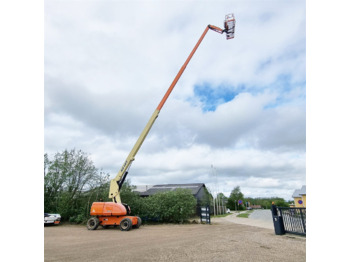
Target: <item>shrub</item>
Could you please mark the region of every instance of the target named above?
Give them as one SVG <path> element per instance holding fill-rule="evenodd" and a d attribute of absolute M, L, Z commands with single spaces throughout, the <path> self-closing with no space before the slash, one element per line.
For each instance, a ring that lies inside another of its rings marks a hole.
<path fill-rule="evenodd" d="M 195 214 L 195 209 L 197 201 L 188 189 L 176 189 L 178 190 L 159 193 L 149 197 L 148 199 L 144 199 L 147 204 L 145 205 L 148 209 L 145 215 L 150 218 L 154 219 L 158 219 L 162 222 L 170 222 L 181 223 L 188 219 Z"/>

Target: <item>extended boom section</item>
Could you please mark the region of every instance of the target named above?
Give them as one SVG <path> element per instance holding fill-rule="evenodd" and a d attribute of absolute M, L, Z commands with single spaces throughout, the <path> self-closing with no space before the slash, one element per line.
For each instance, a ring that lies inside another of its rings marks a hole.
<path fill-rule="evenodd" d="M 234 31 L 234 23 L 228 23 L 226 15 L 226 19 L 224 23 L 225 29 L 220 28 L 212 25 L 208 25 L 205 29 L 198 41 L 183 65 L 180 69 L 167 91 L 154 112 L 148 122 L 134 146 L 128 156 L 123 165 L 114 179 L 112 179 L 110 185 L 109 198 L 112 198 L 114 203 L 121 203 L 120 190 L 126 178 L 129 169 L 132 163 L 135 159 L 135 157 L 145 139 L 159 114 L 160 111 L 180 78 L 194 54 L 208 31 L 210 29 L 221 34 L 230 32 Z M 233 14 L 230 18 L 232 19 Z M 230 26 L 227 25 L 230 24 Z"/>
<path fill-rule="evenodd" d="M 112 198 L 115 203 L 121 203 L 120 190 L 123 184 L 128 173 L 130 166 L 134 160 L 136 155 L 158 116 L 160 111 L 165 103 L 176 84 L 184 71 L 186 67 L 189 62 L 208 31 L 209 27 L 206 28 L 195 46 L 176 76 L 159 104 L 146 125 L 140 136 L 136 142 L 133 148 L 129 154 L 122 167 L 115 178 L 111 180 L 110 187 L 109 197 Z"/>
<path fill-rule="evenodd" d="M 230 39 L 234 37 L 235 20 L 233 14 L 225 16 L 224 29 L 211 25 L 207 26 L 183 65 L 180 69 L 164 96 L 150 118 L 142 132 L 115 178 L 111 180 L 109 194 L 109 198 L 113 198 L 113 202 L 93 202 L 90 211 L 91 218 L 87 222 L 87 228 L 90 230 L 95 230 L 99 226 L 105 227 L 112 226 L 118 226 L 123 231 L 127 231 L 133 228 L 139 228 L 142 222 L 141 218 L 136 216 L 130 216 L 131 212 L 130 207 L 126 204 L 122 203 L 120 195 L 120 191 L 127 176 L 129 168 L 134 160 L 136 155 L 152 127 L 166 101 L 183 73 L 187 66 L 209 29 L 221 34 L 226 33 L 226 38 Z"/>

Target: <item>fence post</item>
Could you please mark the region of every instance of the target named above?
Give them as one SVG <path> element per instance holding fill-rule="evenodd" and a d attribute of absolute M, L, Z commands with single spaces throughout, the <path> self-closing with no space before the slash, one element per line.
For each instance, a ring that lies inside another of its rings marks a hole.
<path fill-rule="evenodd" d="M 306 234 L 305 222 L 304 219 L 302 209 L 300 209 L 300 213 L 302 222 L 303 229 L 305 234 Z"/>
<path fill-rule="evenodd" d="M 274 226 L 276 236 L 277 235 L 281 235 L 285 234 L 285 230 L 283 222 L 283 217 L 278 214 L 277 207 L 273 204 L 272 203 L 271 209 Z"/>

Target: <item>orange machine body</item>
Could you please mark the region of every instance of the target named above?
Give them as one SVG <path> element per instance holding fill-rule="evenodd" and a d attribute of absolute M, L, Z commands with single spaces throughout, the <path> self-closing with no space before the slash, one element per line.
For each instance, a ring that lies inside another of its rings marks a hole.
<path fill-rule="evenodd" d="M 105 225 L 119 225 L 120 223 L 124 218 L 128 218 L 132 221 L 132 225 L 137 225 L 138 222 L 137 217 L 131 216 L 127 216 L 130 212 L 123 204 L 111 202 L 93 202 L 92 207 L 91 205 L 90 215 L 95 216 L 99 219 L 100 223 L 100 225 L 104 226 Z"/>

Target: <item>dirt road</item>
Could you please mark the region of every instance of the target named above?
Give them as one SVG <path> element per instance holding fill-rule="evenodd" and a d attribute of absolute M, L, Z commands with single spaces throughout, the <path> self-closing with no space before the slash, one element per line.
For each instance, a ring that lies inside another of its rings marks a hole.
<path fill-rule="evenodd" d="M 69 225 L 64 225 L 45 227 L 44 231 L 45 255 L 45 261 L 169 261 L 256 261 L 306 261 L 306 255 L 305 238 L 291 235 L 277 236 L 272 229 L 234 223 L 226 218 L 213 219 L 212 225 L 196 224 L 174 225 L 145 225 L 127 232 L 123 232 L 116 228 L 103 229 L 99 227 L 96 231 L 88 231 L 85 226 Z"/>

